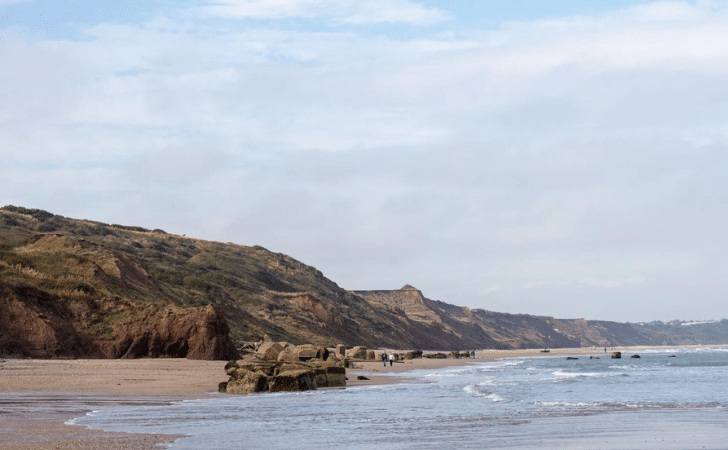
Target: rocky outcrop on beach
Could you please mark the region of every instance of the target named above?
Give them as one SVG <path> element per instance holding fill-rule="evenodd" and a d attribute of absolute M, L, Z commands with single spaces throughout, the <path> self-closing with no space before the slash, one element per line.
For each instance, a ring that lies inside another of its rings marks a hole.
<path fill-rule="evenodd" d="M 246 394 L 260 392 L 289 392 L 311 390 L 328 387 L 337 387 L 346 386 L 346 372 L 342 361 L 331 361 L 311 360 L 307 362 L 259 361 L 249 361 L 241 360 L 228 363 L 225 369 L 229 378 L 227 382 L 220 383 L 219 391 L 231 394 Z"/>

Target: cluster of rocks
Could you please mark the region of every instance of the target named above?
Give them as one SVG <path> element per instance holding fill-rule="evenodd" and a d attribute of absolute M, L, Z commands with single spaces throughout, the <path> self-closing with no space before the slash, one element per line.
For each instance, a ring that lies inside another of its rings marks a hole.
<path fill-rule="evenodd" d="M 448 353 L 432 353 L 423 355 L 425 358 L 436 359 L 457 358 L 455 359 L 462 358 L 474 357 L 474 352 L 468 351 L 455 351 Z"/>
<path fill-rule="evenodd" d="M 356 346 L 351 349 L 346 351 L 345 355 L 347 359 L 360 360 L 379 360 L 381 353 L 377 351 L 368 349 L 363 346 Z M 424 357 L 422 350 L 414 350 L 402 353 L 394 353 L 394 361 L 410 360 Z"/>
<path fill-rule="evenodd" d="M 347 385 L 345 368 L 348 364 L 345 354 L 345 348 L 342 344 L 331 349 L 313 344 L 293 345 L 286 342 L 275 342 L 266 335 L 262 342 L 246 344 L 240 349 L 243 356 L 241 360 L 229 362 L 224 369 L 229 378 L 227 382 L 220 383 L 218 391 L 233 394 L 245 394 L 259 392 L 304 391 L 325 387 L 338 387 Z"/>
<path fill-rule="evenodd" d="M 274 361 L 247 361 L 242 360 L 229 362 L 225 367 L 226 373 L 229 377 L 229 381 L 220 383 L 218 391 L 233 394 L 246 394 L 258 392 L 290 392 L 311 390 L 323 387 L 338 387 L 346 385 L 346 375 L 345 368 L 335 362 L 301 362 L 295 363 Z"/>

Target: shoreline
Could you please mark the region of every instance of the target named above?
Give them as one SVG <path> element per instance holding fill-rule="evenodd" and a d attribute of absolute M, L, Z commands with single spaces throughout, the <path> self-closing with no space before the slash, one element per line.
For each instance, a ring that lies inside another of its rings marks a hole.
<path fill-rule="evenodd" d="M 156 444 L 169 443 L 185 436 L 177 435 L 133 434 L 103 431 L 65 424 L 70 420 L 97 409 L 122 405 L 146 405 L 207 398 L 217 395 L 217 383 L 227 380 L 223 369 L 227 361 L 206 361 L 179 359 L 97 360 L 54 360 L 2 359 L 0 366 L 0 450 L 92 449 L 99 448 L 136 450 L 157 448 Z M 353 367 L 347 369 L 347 388 L 405 382 L 410 379 L 404 374 L 419 369 L 433 370 L 484 363 L 503 359 L 523 357 L 592 355 L 600 357 L 611 357 L 611 351 L 622 351 L 623 358 L 646 350 L 700 348 L 720 348 L 726 345 L 687 346 L 643 346 L 607 348 L 606 354 L 603 347 L 552 349 L 546 354 L 539 349 L 511 350 L 477 350 L 475 358 L 419 359 L 402 361 L 384 367 L 381 361 L 355 361 Z M 368 380 L 356 380 L 359 375 L 367 376 Z"/>

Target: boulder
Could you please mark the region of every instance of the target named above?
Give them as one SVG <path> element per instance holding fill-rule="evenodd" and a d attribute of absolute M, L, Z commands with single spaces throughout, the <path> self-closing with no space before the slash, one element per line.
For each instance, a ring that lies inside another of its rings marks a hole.
<path fill-rule="evenodd" d="M 372 360 L 376 359 L 376 355 L 374 350 L 367 350 L 367 354 L 366 359 L 368 360 Z"/>
<path fill-rule="evenodd" d="M 280 352 L 284 350 L 284 346 L 282 344 L 275 342 L 264 342 L 259 347 L 257 352 L 258 356 L 261 360 L 270 361 L 277 361 L 279 356 Z"/>
<path fill-rule="evenodd" d="M 630 357 L 635 359 L 637 358 L 641 358 L 641 356 L 637 354 L 635 354 Z"/>
<path fill-rule="evenodd" d="M 578 358 L 576 357 L 568 357 L 565 359 L 570 360 L 578 360 Z"/>
<path fill-rule="evenodd" d="M 268 381 L 266 374 L 260 371 L 251 371 L 243 369 L 237 369 L 231 376 L 226 386 L 226 392 L 232 394 L 245 394 L 257 392 L 262 392 L 267 389 Z"/>
<path fill-rule="evenodd" d="M 614 359 L 621 359 L 621 352 L 614 352 L 611 354 L 611 358 Z"/>
<path fill-rule="evenodd" d="M 346 386 L 346 373 L 345 368 L 336 366 L 330 366 L 325 368 L 326 372 L 327 387 L 337 387 Z"/>
<path fill-rule="evenodd" d="M 346 356 L 346 346 L 342 344 L 338 344 L 335 348 L 335 355 L 342 358 Z"/>
<path fill-rule="evenodd" d="M 367 348 L 363 346 L 357 346 L 346 352 L 346 358 L 361 359 L 366 359 L 367 357 Z"/>
<path fill-rule="evenodd" d="M 595 356 L 590 356 L 590 359 L 595 360 L 601 359 L 599 357 Z"/>
<path fill-rule="evenodd" d="M 412 351 L 408 351 L 404 356 L 404 359 L 407 360 L 422 358 L 423 352 L 420 350 L 416 350 Z"/>
<path fill-rule="evenodd" d="M 288 361 L 292 362 L 307 361 L 314 359 L 319 359 L 323 361 L 329 358 L 329 351 L 325 347 L 312 345 L 313 344 L 305 344 L 303 345 L 287 347 L 280 352 L 277 359 L 279 361 Z"/>
<path fill-rule="evenodd" d="M 290 362 L 282 361 L 253 361 L 241 360 L 228 362 L 224 368 L 230 380 L 219 384 L 219 391 L 234 394 L 244 394 L 269 390 L 273 392 L 309 390 L 319 387 L 337 387 L 346 385 L 346 375 L 343 361 L 323 361 L 317 358 L 313 358 L 307 362 L 299 361 Z"/>
<path fill-rule="evenodd" d="M 299 370 L 293 370 L 284 372 L 268 379 L 268 390 L 271 392 L 295 392 L 316 389 L 315 378 L 315 370 L 309 369 L 301 369 Z"/>

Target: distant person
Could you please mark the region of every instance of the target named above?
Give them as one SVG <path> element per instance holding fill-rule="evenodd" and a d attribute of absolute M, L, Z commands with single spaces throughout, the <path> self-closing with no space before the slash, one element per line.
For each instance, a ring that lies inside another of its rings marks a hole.
<path fill-rule="evenodd" d="M 394 358 L 394 353 L 390 353 L 389 358 L 390 366 L 394 365 L 393 364 Z"/>
<path fill-rule="evenodd" d="M 381 355 L 381 359 L 383 363 L 383 366 L 386 367 L 387 361 L 387 355 L 386 353 L 382 353 Z"/>

